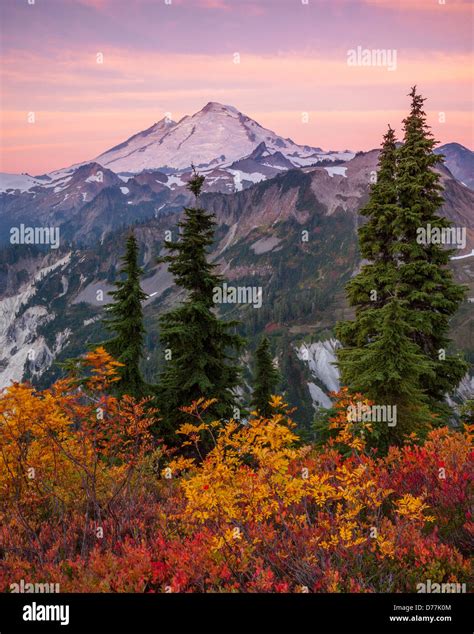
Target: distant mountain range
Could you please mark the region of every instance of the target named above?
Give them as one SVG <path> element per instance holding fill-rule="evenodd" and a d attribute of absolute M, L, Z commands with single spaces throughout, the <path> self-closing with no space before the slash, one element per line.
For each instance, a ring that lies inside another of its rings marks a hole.
<path fill-rule="evenodd" d="M 156 264 L 166 230 L 174 230 L 181 208 L 192 200 L 186 185 L 193 164 L 206 178 L 202 203 L 217 218 L 216 245 L 211 255 L 226 279 L 235 284 L 258 285 L 264 290 L 261 310 L 246 305 L 222 307 L 223 312 L 242 321 L 242 331 L 252 349 L 263 331 L 274 337 L 278 360 L 284 371 L 288 401 L 297 406 L 301 420 L 309 421 L 315 404 L 328 405 L 328 392 L 337 387 L 337 372 L 332 364 L 337 344 L 333 337 L 334 322 L 349 315 L 343 287 L 359 267 L 356 231 L 362 220 L 358 212 L 367 200 L 371 179 L 377 167 L 378 152 L 323 151 L 319 148 L 298 145 L 266 129 L 231 106 L 209 102 L 200 112 L 176 122 L 164 119 L 90 161 L 42 175 L 0 175 L 0 183 L 0 293 L 0 386 L 25 378 L 45 386 L 59 373 L 53 362 L 84 351 L 86 344 L 104 338 L 100 319 L 117 271 L 128 227 L 134 225 L 141 247 L 141 262 L 146 271 L 143 286 L 149 296 L 145 308 L 148 333 L 144 373 L 152 381 L 163 362 L 157 335 L 157 315 L 180 299 L 165 266 Z M 451 264 L 456 279 L 468 286 L 468 296 L 474 299 L 474 204 L 472 151 L 452 142 L 436 150 L 445 155 L 445 164 L 439 167 L 446 200 L 441 212 L 457 225 L 467 228 L 467 246 Z M 10 229 L 19 225 L 60 227 L 61 245 L 56 251 L 40 245 L 10 246 Z M 452 323 L 452 337 L 473 363 L 474 359 L 473 303 L 466 301 Z M 459 391 L 460 398 L 472 388 L 472 380 L 467 376 Z M 308 232 L 309 241 L 301 241 L 302 230 Z"/>
<path fill-rule="evenodd" d="M 230 193 L 242 190 L 258 182 L 272 178 L 286 170 L 313 165 L 335 166 L 354 157 L 354 152 L 325 152 L 319 148 L 297 145 L 290 139 L 285 139 L 266 129 L 231 106 L 211 102 L 193 116 L 186 116 L 177 123 L 164 119 L 90 161 L 39 176 L 0 174 L 0 205 L 0 245 L 8 240 L 10 227 L 22 223 L 61 226 L 63 239 L 90 243 L 117 227 L 155 216 L 179 211 L 190 197 L 186 187 L 193 164 L 206 178 L 204 191 Z"/>
<path fill-rule="evenodd" d="M 445 164 L 456 178 L 469 188 L 474 189 L 474 152 L 463 146 L 458 143 L 449 143 L 436 148 L 435 153 L 444 155 L 444 160 Z"/>

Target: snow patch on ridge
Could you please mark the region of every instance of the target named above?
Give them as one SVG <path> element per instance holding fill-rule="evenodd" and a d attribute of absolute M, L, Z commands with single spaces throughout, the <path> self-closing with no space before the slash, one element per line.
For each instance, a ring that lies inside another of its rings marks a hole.
<path fill-rule="evenodd" d="M 314 383 L 311 382 L 307 383 L 310 394 L 315 408 L 319 407 L 330 408 L 332 403 L 330 397 L 324 393 L 322 389 Z"/>
<path fill-rule="evenodd" d="M 340 388 L 339 369 L 333 364 L 337 361 L 336 350 L 341 346 L 338 340 L 332 338 L 328 340 L 309 343 L 302 343 L 296 350 L 297 357 L 304 362 L 308 364 L 309 369 L 313 377 L 326 388 L 328 392 L 337 392 Z M 315 383 L 309 382 L 308 387 L 315 406 L 329 407 L 331 402 L 329 396 L 319 387 Z"/>
<path fill-rule="evenodd" d="M 329 167 L 325 167 L 324 169 L 326 170 L 330 177 L 332 177 L 335 175 L 340 175 L 344 177 L 346 177 L 346 173 L 347 167 L 341 166 L 331 166 Z"/>
<path fill-rule="evenodd" d="M 27 191 L 36 186 L 44 185 L 44 182 L 27 174 L 20 174 L 0 173 L 0 192 L 5 192 L 8 190 L 18 190 L 22 192 Z"/>

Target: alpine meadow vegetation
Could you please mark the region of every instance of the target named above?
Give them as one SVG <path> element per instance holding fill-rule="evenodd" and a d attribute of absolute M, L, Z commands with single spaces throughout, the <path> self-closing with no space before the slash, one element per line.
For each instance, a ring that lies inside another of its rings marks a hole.
<path fill-rule="evenodd" d="M 186 422 L 178 429 L 185 452 L 170 451 L 150 434 L 153 414 L 144 400 L 108 395 L 110 387 L 119 377 L 120 367 L 103 348 L 85 355 L 84 364 L 88 379 L 79 391 L 74 378 L 63 378 L 42 394 L 18 383 L 3 393 L 0 402 L 0 538 L 1 542 L 0 589 L 8 592 L 11 584 L 27 577 L 32 583 L 54 578 L 63 592 L 413 592 L 417 581 L 430 578 L 433 582 L 466 582 L 470 574 L 468 555 L 474 528 L 470 508 L 472 497 L 472 425 L 461 432 L 443 428 L 429 432 L 423 447 L 410 437 L 402 448 L 391 448 L 386 457 L 378 457 L 365 441 L 371 434 L 370 424 L 348 421 L 347 407 L 363 395 L 335 394 L 335 414 L 329 422 L 334 436 L 320 449 L 300 443 L 282 397 L 272 397 L 272 417 L 251 416 L 245 425 L 231 419 L 225 425 L 207 415 L 215 403 L 201 398 L 183 412 L 195 422 Z"/>

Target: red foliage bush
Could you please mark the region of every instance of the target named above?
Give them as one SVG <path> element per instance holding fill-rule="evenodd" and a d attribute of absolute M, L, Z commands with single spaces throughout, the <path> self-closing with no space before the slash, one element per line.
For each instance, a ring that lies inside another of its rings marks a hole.
<path fill-rule="evenodd" d="M 197 423 L 182 425 L 183 447 L 199 446 L 204 436 L 213 438 L 213 449 L 200 461 L 181 455 L 170 460 L 163 448 L 154 447 L 147 430 L 151 420 L 144 404 L 106 397 L 107 383 L 114 378 L 114 368 L 106 354 L 92 357 L 93 372 L 86 397 L 71 384 L 60 383 L 41 395 L 24 386 L 15 386 L 0 397 L 0 472 L 4 494 L 0 500 L 0 590 L 7 591 L 14 582 L 59 583 L 62 592 L 414 592 L 418 582 L 465 582 L 470 578 L 469 549 L 472 544 L 472 454 L 469 434 L 443 429 L 430 432 L 426 444 L 392 448 L 383 459 L 366 450 L 363 427 L 354 425 L 345 414 L 350 398 L 343 392 L 330 427 L 336 434 L 323 449 L 300 445 L 281 399 L 275 399 L 272 419 L 252 418 L 245 426 L 235 421 L 206 423 L 202 415 L 209 403 L 200 401 L 187 410 Z M 95 415 L 99 403 L 106 422 L 101 427 Z M 37 476 L 28 478 L 32 467 Z"/>

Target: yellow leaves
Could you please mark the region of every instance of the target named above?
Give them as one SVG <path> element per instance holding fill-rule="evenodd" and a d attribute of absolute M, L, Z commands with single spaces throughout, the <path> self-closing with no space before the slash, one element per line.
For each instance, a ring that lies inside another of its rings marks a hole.
<path fill-rule="evenodd" d="M 87 497 L 95 505 L 108 501 L 107 496 L 114 498 L 135 467 L 151 446 L 150 428 L 155 412 L 145 400 L 139 402 L 126 395 L 120 400 L 103 392 L 117 376 L 118 363 L 101 347 L 80 359 L 81 370 L 89 370 L 89 375 L 78 380 L 76 375 L 59 380 L 49 389 L 39 393 L 27 385 L 14 384 L 0 393 L 0 505 L 4 503 L 14 508 L 14 504 L 33 508 L 33 503 L 50 504 L 57 508 L 61 505 L 80 505 Z"/>
<path fill-rule="evenodd" d="M 465 423 L 464 427 L 467 439 L 469 444 L 472 445 L 474 441 L 474 424 L 471 424 Z"/>
<path fill-rule="evenodd" d="M 200 420 L 202 420 L 202 415 L 210 406 L 216 402 L 216 399 L 205 399 L 203 396 L 195 401 L 189 406 L 184 406 L 180 408 L 183 412 L 195 417 Z"/>
<path fill-rule="evenodd" d="M 357 538 L 356 531 L 358 527 L 358 523 L 354 521 L 349 521 L 342 524 L 339 529 L 339 535 L 345 547 L 354 547 L 366 541 L 366 537 L 358 536 Z"/>
<path fill-rule="evenodd" d="M 114 360 L 112 356 L 106 351 L 104 347 L 100 346 L 95 349 L 85 354 L 83 358 L 85 365 L 91 367 L 94 374 L 97 375 L 113 376 L 117 374 L 117 368 L 125 365 Z"/>
<path fill-rule="evenodd" d="M 223 532 L 213 537 L 213 550 L 216 551 L 222 550 L 226 546 L 231 548 L 239 542 L 243 538 L 242 534 L 238 528 L 234 527 L 224 527 Z"/>
<path fill-rule="evenodd" d="M 435 519 L 430 516 L 424 516 L 423 511 L 428 508 L 428 505 L 424 503 L 422 499 L 409 494 L 406 494 L 396 502 L 396 511 L 399 516 L 404 517 L 410 520 L 432 521 Z"/>
<path fill-rule="evenodd" d="M 307 447 L 296 447 L 296 438 L 282 413 L 276 413 L 269 419 L 251 419 L 246 426 L 232 420 L 216 430 L 215 445 L 199 466 L 195 465 L 180 482 L 186 497 L 186 518 L 220 528 L 216 549 L 222 548 L 230 536 L 225 533 L 232 524 L 260 524 L 268 521 L 289 526 L 310 527 L 316 512 L 318 529 L 324 531 L 315 546 L 328 550 L 355 548 L 367 542 L 369 516 L 391 492 L 378 486 L 371 473 L 373 462 L 355 464 L 343 461 L 333 472 L 324 471 L 324 467 L 315 465 Z M 202 431 L 202 420 L 195 425 L 186 425 L 180 429 L 188 435 Z M 348 436 L 348 441 L 359 447 L 356 439 Z M 388 557 L 389 543 L 382 546 Z"/>
<path fill-rule="evenodd" d="M 327 502 L 327 501 L 336 497 L 337 492 L 336 488 L 328 483 L 329 477 L 328 473 L 321 475 L 312 475 L 308 478 L 306 486 L 306 491 L 311 498 L 320 506 Z"/>
<path fill-rule="evenodd" d="M 340 539 L 338 535 L 334 534 L 333 534 L 331 535 L 330 535 L 329 539 L 321 540 L 320 542 L 320 546 L 325 550 L 329 550 L 338 546 L 340 542 Z"/>
<path fill-rule="evenodd" d="M 273 475 L 270 480 L 273 491 L 278 492 L 279 496 L 286 505 L 299 502 L 305 494 L 305 482 L 299 478 L 295 478 L 286 473 L 282 474 L 278 473 Z"/>
<path fill-rule="evenodd" d="M 349 525 L 344 525 L 339 528 L 339 534 L 342 540 L 347 543 L 348 542 L 350 543 L 352 539 L 353 532 L 352 531 L 352 527 Z"/>
<path fill-rule="evenodd" d="M 395 556 L 395 544 L 390 540 L 385 540 L 381 538 L 376 539 L 379 551 L 383 557 L 387 557 L 393 559 Z"/>
<path fill-rule="evenodd" d="M 356 451 L 362 451 L 365 445 L 364 441 L 360 438 L 353 438 L 347 441 L 347 445 Z"/>
<path fill-rule="evenodd" d="M 172 460 L 161 472 L 163 477 L 167 477 L 169 473 L 177 475 L 194 467 L 195 465 L 195 458 L 186 458 L 182 456 L 178 456 L 178 457 Z"/>
<path fill-rule="evenodd" d="M 355 454 L 361 453 L 366 448 L 365 435 L 373 433 L 373 427 L 370 421 L 366 419 L 365 414 L 371 406 L 372 402 L 368 400 L 361 394 L 350 394 L 347 388 L 341 388 L 341 390 L 333 395 L 336 399 L 336 414 L 330 419 L 329 428 L 338 431 L 337 435 L 329 441 L 329 444 L 335 445 L 339 444 L 348 447 Z"/>
<path fill-rule="evenodd" d="M 78 362 L 81 369 L 91 373 L 84 379 L 83 383 L 86 388 L 90 390 L 104 391 L 108 389 L 111 383 L 118 381 L 120 377 L 118 369 L 124 365 L 116 360 L 106 351 L 104 347 L 101 346 L 85 354 Z M 68 389 L 74 385 L 74 377 L 70 377 L 63 382 Z"/>
<path fill-rule="evenodd" d="M 186 423 L 181 425 L 177 432 L 179 434 L 190 436 L 197 434 L 201 431 L 208 429 L 208 424 L 204 423 L 198 424 L 200 425 L 195 425 L 190 423 Z"/>
<path fill-rule="evenodd" d="M 345 510 L 345 517 L 348 518 L 353 518 L 358 516 L 361 511 L 365 508 L 365 505 L 360 503 L 356 501 L 354 501 L 352 505 L 348 505 L 348 506 Z"/>
<path fill-rule="evenodd" d="M 276 410 L 281 409 L 285 409 L 289 406 L 283 401 L 283 397 L 279 395 L 272 395 L 270 400 L 270 404 L 272 408 Z"/>
<path fill-rule="evenodd" d="M 296 479 L 289 474 L 289 464 L 298 456 L 298 451 L 292 447 L 297 437 L 287 428 L 283 414 L 276 414 L 270 420 L 264 419 L 252 420 L 245 426 L 231 420 L 217 430 L 215 447 L 210 451 L 199 468 L 199 472 L 191 473 L 186 481 L 182 483 L 188 503 L 188 512 L 200 523 L 211 519 L 228 522 L 238 519 L 245 521 L 262 521 L 278 512 L 280 503 L 287 505 L 299 502 L 304 494 L 305 482 L 300 478 Z M 187 435 L 192 435 L 202 430 L 204 423 L 197 425 L 186 425 L 181 427 L 181 432 Z M 250 469 L 246 464 L 249 459 L 258 465 L 256 470 Z M 282 406 L 281 399 L 276 400 Z"/>
<path fill-rule="evenodd" d="M 325 539 L 320 540 L 315 546 L 317 547 L 321 546 L 324 550 L 335 550 L 340 548 L 349 549 L 354 548 L 366 542 L 367 538 L 358 534 L 360 531 L 360 522 L 348 521 L 342 516 L 336 516 L 338 517 L 324 528 L 328 536 L 325 535 Z"/>

